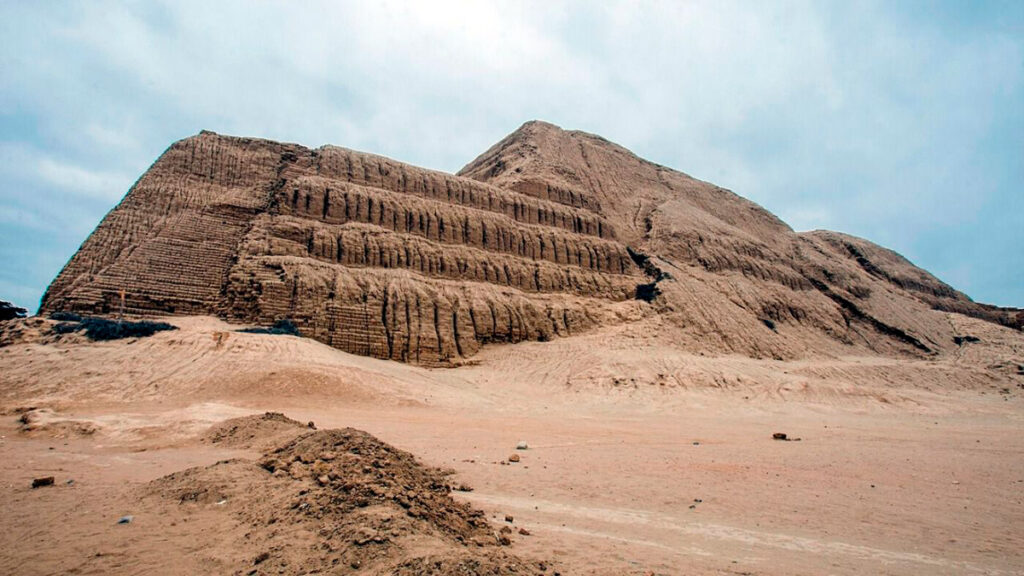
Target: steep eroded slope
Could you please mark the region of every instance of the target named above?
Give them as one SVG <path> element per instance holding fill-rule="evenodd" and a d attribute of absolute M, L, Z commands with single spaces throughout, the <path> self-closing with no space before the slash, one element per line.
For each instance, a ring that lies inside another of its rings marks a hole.
<path fill-rule="evenodd" d="M 550 339 L 605 324 L 653 317 L 651 336 L 684 349 L 777 358 L 864 353 L 925 356 L 956 350 L 958 336 L 946 313 L 956 312 L 1021 329 L 1021 312 L 979 305 L 894 253 L 860 239 L 829 232 L 796 233 L 767 210 L 727 190 L 644 160 L 600 137 L 530 121 L 453 176 L 329 145 L 317 149 L 205 132 L 172 145 L 107 216 L 49 288 L 41 308 L 111 315 L 119 310 L 122 290 L 129 314 L 214 314 L 234 321 L 266 324 L 288 317 L 307 335 L 348 352 L 427 365 L 455 365 L 487 343 Z"/>
<path fill-rule="evenodd" d="M 656 307 L 679 328 L 673 338 L 685 347 L 762 357 L 792 358 L 818 352 L 849 353 L 850 347 L 886 354 L 929 355 L 956 348 L 954 329 L 941 311 L 953 311 L 1020 328 L 1020 312 L 977 304 L 894 253 L 857 238 L 822 232 L 797 234 L 771 213 L 725 189 L 647 161 L 602 138 L 540 122 L 528 122 L 461 170 L 458 174 L 541 198 L 554 198 L 608 219 L 638 258 L 652 282 L 647 292 Z"/>
<path fill-rule="evenodd" d="M 607 220 L 586 211 L 461 178 L 331 146 L 316 149 L 252 139 L 226 137 L 207 132 L 174 144 L 152 167 L 90 237 L 46 292 L 42 311 L 67 310 L 104 314 L 117 312 L 124 289 L 128 313 L 216 314 L 243 322 L 268 323 L 281 318 L 292 318 L 306 335 L 353 353 L 431 365 L 450 363 L 471 355 L 484 343 L 545 339 L 586 329 L 614 315 L 617 302 L 628 308 L 641 274 Z"/>

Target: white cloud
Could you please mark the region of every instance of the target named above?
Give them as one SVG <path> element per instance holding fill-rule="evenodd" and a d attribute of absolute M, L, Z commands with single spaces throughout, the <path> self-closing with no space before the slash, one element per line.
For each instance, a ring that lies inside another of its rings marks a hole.
<path fill-rule="evenodd" d="M 43 181 L 56 187 L 100 199 L 115 201 L 123 196 L 133 182 L 133 178 L 128 175 L 119 173 L 91 170 L 45 157 L 36 162 L 34 167 L 36 172 Z"/>
<path fill-rule="evenodd" d="M 153 3 L 10 3 L 0 7 L 0 118 L 31 118 L 35 124 L 3 138 L 31 154 L 0 170 L 60 195 L 74 194 L 113 203 L 169 143 L 203 129 L 318 145 L 330 143 L 388 155 L 407 162 L 454 171 L 525 120 L 537 118 L 601 134 L 656 161 L 731 188 L 789 219 L 796 229 L 834 227 L 890 243 L 927 267 L 943 248 L 914 245 L 928 230 L 947 229 L 951 239 L 980 238 L 972 229 L 1024 174 L 996 153 L 1006 148 L 1006 125 L 1021 127 L 1024 39 L 1004 32 L 931 22 L 924 14 L 906 18 L 891 3 L 829 4 L 810 2 L 755 3 L 727 1 L 658 2 L 382 2 L 308 2 L 299 9 L 288 3 L 170 1 Z M 1024 243 L 1020 231 L 1003 243 Z M 95 222 L 109 205 L 88 215 Z"/>
<path fill-rule="evenodd" d="M 0 143 L 0 173 L 5 180 L 29 184 L 32 189 L 59 189 L 69 195 L 110 202 L 114 202 L 123 196 L 136 178 L 128 173 L 90 169 L 47 155 L 42 151 L 18 144 Z M 22 195 L 21 190 L 8 188 L 0 197 Z"/>

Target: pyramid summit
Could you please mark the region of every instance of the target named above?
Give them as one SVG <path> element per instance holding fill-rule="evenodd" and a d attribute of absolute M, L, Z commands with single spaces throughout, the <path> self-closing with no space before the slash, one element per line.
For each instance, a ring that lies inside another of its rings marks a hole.
<path fill-rule="evenodd" d="M 955 336 L 944 312 L 955 312 L 1020 329 L 1024 318 L 1020 311 L 978 304 L 893 252 L 861 239 L 826 231 L 797 233 L 770 212 L 730 191 L 645 160 L 600 137 L 533 120 L 506 137 L 453 175 L 329 145 L 318 148 L 204 132 L 172 144 L 98 226 L 45 292 L 41 312 L 71 311 L 102 315 L 118 312 L 123 289 L 128 313 L 140 315 L 215 315 L 232 322 L 268 324 L 287 318 L 296 324 L 302 334 L 351 353 L 430 366 L 457 365 L 487 344 L 552 339 L 620 323 L 649 323 L 653 336 L 683 349 L 785 359 L 856 352 L 929 357 L 955 351 Z"/>

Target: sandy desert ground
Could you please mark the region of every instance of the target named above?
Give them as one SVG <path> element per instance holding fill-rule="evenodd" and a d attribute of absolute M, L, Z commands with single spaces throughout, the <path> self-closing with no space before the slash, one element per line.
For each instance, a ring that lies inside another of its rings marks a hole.
<path fill-rule="evenodd" d="M 242 446 L 209 443 L 208 429 L 223 420 L 273 410 L 322 429 L 354 427 L 413 454 L 426 465 L 455 470 L 451 482 L 474 488 L 453 496 L 484 511 L 496 529 L 513 515 L 510 553 L 562 574 L 1024 574 L 1024 380 L 1020 334 L 985 322 L 949 315 L 982 341 L 965 345 L 957 358 L 922 360 L 847 357 L 786 362 L 687 354 L 647 338 L 652 327 L 634 323 L 555 341 L 486 348 L 470 364 L 454 369 L 427 369 L 351 355 L 301 337 L 243 334 L 213 318 L 172 318 L 179 330 L 132 341 L 33 341 L 31 334 L 0 350 L 0 572 L 7 574 L 170 574 L 275 572 L 254 563 L 262 545 L 243 522 L 245 491 L 213 501 L 169 502 L 143 496 L 155 480 L 180 470 L 235 459 L 256 459 L 275 436 Z M 32 489 L 33 478 L 55 476 L 55 486 Z M 776 431 L 800 441 L 773 441 Z"/>

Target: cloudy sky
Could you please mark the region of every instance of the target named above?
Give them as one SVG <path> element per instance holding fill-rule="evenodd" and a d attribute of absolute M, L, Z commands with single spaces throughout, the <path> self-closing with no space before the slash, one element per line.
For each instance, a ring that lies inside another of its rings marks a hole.
<path fill-rule="evenodd" d="M 597 133 L 650 159 L 729 188 L 765 206 L 798 230 L 825 228 L 851 233 L 893 248 L 979 301 L 1024 307 L 1024 2 L 682 2 L 297 2 L 0 2 L 0 296 L 35 311 L 44 288 L 100 220 L 172 141 L 206 130 L 317 145 L 332 143 L 452 172 L 530 118 Z"/>

